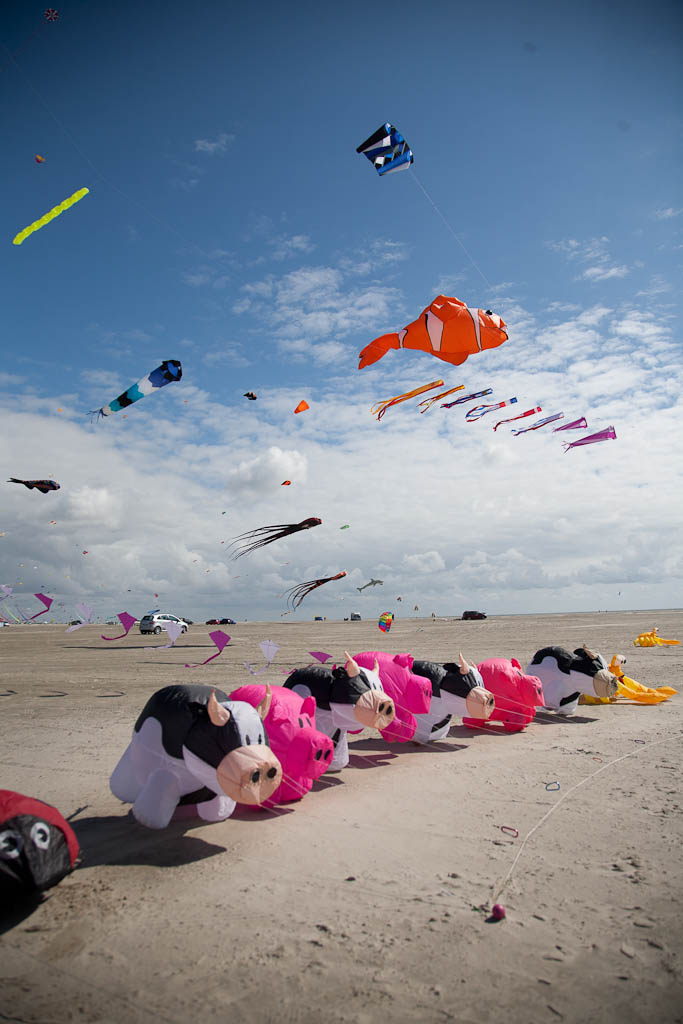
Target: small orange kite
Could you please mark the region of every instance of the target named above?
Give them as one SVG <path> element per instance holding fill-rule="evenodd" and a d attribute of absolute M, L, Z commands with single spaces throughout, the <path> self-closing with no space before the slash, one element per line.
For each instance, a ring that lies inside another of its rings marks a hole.
<path fill-rule="evenodd" d="M 302 400 L 297 406 L 294 411 L 294 415 L 295 414 L 302 412 L 310 408 L 308 404 L 305 400 Z"/>
<path fill-rule="evenodd" d="M 282 482 L 281 486 L 287 486 L 291 485 L 291 481 L 290 480 L 286 480 Z"/>

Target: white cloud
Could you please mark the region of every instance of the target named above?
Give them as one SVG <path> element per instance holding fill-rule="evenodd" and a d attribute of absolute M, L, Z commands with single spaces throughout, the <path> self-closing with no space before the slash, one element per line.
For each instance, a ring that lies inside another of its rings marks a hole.
<path fill-rule="evenodd" d="M 624 265 L 619 266 L 615 265 L 612 266 L 598 265 L 585 269 L 582 274 L 582 278 L 593 281 L 601 281 L 616 278 L 621 278 L 627 276 L 629 272 L 629 268 Z"/>
<path fill-rule="evenodd" d="M 269 243 L 272 249 L 273 258 L 279 261 L 283 260 L 294 254 L 313 252 L 315 246 L 308 235 L 299 234 L 290 236 L 282 235 L 272 239 Z"/>
<path fill-rule="evenodd" d="M 235 141 L 236 137 L 234 134 L 222 132 L 216 136 L 215 140 L 203 139 L 198 139 L 194 141 L 194 150 L 197 152 L 207 153 L 211 155 L 218 153 L 225 152 L 229 146 Z"/>
<path fill-rule="evenodd" d="M 202 362 L 210 366 L 214 366 L 223 363 L 237 367 L 245 367 L 251 365 L 249 359 L 245 357 L 239 344 L 235 343 L 222 343 L 220 348 L 213 351 L 204 352 L 202 356 Z"/>
<path fill-rule="evenodd" d="M 403 564 L 409 571 L 419 573 L 432 573 L 446 569 L 445 563 L 438 551 L 428 551 L 421 554 L 404 555 L 402 561 Z"/>
<path fill-rule="evenodd" d="M 671 291 L 673 286 L 660 274 L 655 274 L 651 276 L 649 286 L 637 292 L 637 296 L 643 296 L 653 298 Z"/>
<path fill-rule="evenodd" d="M 675 218 L 683 214 L 683 208 L 677 208 L 670 207 L 666 208 L 661 208 L 655 211 L 655 216 L 657 219 L 666 220 Z"/>
<path fill-rule="evenodd" d="M 357 330 L 371 331 L 377 324 L 385 324 L 387 330 L 396 325 L 397 311 L 400 307 L 398 290 L 388 285 L 347 283 L 346 275 L 340 267 L 321 266 L 300 268 L 279 277 L 274 275 L 242 286 L 243 298 L 233 305 L 233 313 L 258 312 L 260 317 L 273 326 L 273 334 L 284 352 L 305 357 L 308 344 L 308 357 L 322 363 L 332 362 L 342 351 L 340 339 Z"/>
<path fill-rule="evenodd" d="M 631 272 L 629 267 L 615 263 L 610 256 L 608 249 L 609 238 L 602 236 L 583 242 L 573 239 L 567 239 L 548 243 L 548 247 L 564 256 L 569 260 L 589 264 L 579 275 L 579 279 L 595 282 L 625 277 Z"/>

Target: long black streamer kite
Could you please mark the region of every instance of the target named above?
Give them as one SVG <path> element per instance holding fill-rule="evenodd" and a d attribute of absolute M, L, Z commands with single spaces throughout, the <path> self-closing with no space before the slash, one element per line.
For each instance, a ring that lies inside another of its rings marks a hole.
<path fill-rule="evenodd" d="M 235 545 L 239 545 L 231 556 L 233 560 L 276 541 L 301 531 L 310 529 L 322 524 L 322 519 L 312 517 L 295 524 L 280 524 L 261 527 L 244 533 L 233 540 L 229 546 L 231 549 Z"/>

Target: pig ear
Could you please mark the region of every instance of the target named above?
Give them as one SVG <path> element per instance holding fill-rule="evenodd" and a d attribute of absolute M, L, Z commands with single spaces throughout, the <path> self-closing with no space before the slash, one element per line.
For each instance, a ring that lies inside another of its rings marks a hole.
<path fill-rule="evenodd" d="M 207 707 L 209 718 L 213 725 L 218 726 L 225 726 L 230 719 L 230 711 L 217 701 L 215 694 L 215 690 L 212 691 Z"/>
<path fill-rule="evenodd" d="M 301 715 L 309 715 L 313 719 L 315 719 L 316 709 L 316 703 L 315 698 L 311 695 L 304 700 L 301 709 Z"/>
<path fill-rule="evenodd" d="M 511 658 L 510 661 L 513 666 L 521 671 L 521 665 L 517 659 L 515 658 Z"/>
<path fill-rule="evenodd" d="M 461 674 L 465 675 L 472 670 L 466 661 L 461 651 L 459 653 L 460 670 Z"/>
<path fill-rule="evenodd" d="M 272 701 L 272 692 L 270 684 L 266 684 L 266 690 L 263 698 L 256 708 L 257 712 L 262 721 L 266 718 L 270 710 Z"/>
<path fill-rule="evenodd" d="M 344 654 L 346 659 L 345 670 L 347 674 L 350 678 L 354 678 L 359 674 L 360 670 L 358 665 L 348 652 L 345 651 Z"/>

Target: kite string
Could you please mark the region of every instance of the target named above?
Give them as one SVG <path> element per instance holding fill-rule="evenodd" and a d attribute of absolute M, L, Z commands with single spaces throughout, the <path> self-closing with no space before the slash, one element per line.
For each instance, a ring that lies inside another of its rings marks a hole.
<path fill-rule="evenodd" d="M 417 176 L 411 164 L 410 171 L 414 180 L 424 195 L 444 224 L 460 246 L 472 265 L 482 278 L 490 290 L 493 291 L 493 286 L 468 251 L 461 239 L 455 231 L 425 188 Z"/>
<path fill-rule="evenodd" d="M 672 738 L 668 736 L 663 739 L 640 746 L 626 754 L 614 759 L 588 775 L 587 777 L 570 787 L 550 808 L 525 836 L 508 872 L 492 898 L 492 903 L 497 902 L 508 883 L 529 839 L 542 825 L 565 799 L 573 792 L 604 771 L 614 765 L 649 748 L 668 741 Z"/>

